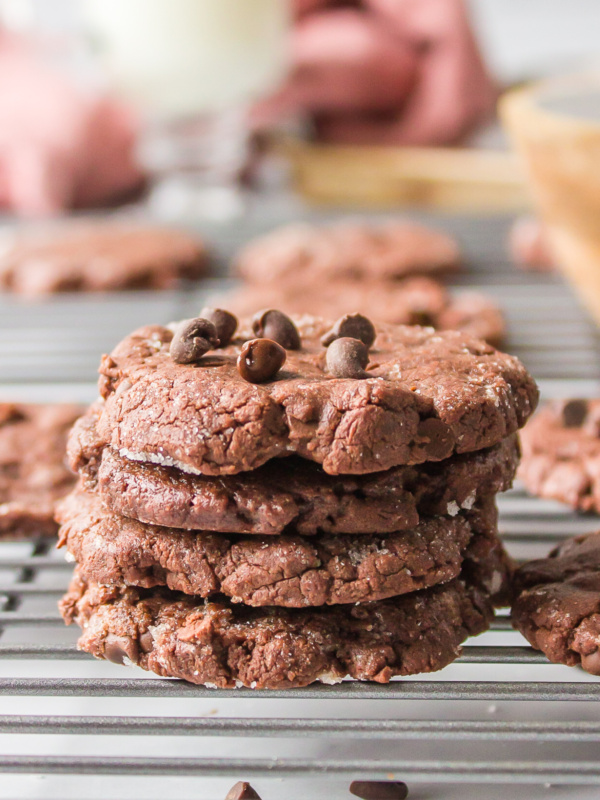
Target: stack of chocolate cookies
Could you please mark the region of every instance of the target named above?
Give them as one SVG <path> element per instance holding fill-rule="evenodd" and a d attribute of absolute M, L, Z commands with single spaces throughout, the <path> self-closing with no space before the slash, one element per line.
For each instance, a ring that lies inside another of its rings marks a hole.
<path fill-rule="evenodd" d="M 518 462 L 517 432 L 538 403 L 535 383 L 520 362 L 463 333 L 373 323 L 355 313 L 334 323 L 308 316 L 292 320 L 276 310 L 263 311 L 246 325 L 221 309 L 204 309 L 198 318 L 167 327 L 148 326 L 134 332 L 101 361 L 100 399 L 75 426 L 68 445 L 71 464 L 80 475 L 79 485 L 59 508 L 60 540 L 77 563 L 72 585 L 60 605 L 64 618 L 81 626 L 80 648 L 98 657 L 213 687 L 279 688 L 352 678 L 385 682 L 394 676 L 434 671 L 458 657 L 463 640 L 488 628 L 496 604 L 504 602 L 510 565 L 497 535 L 496 493 L 510 487 Z"/>

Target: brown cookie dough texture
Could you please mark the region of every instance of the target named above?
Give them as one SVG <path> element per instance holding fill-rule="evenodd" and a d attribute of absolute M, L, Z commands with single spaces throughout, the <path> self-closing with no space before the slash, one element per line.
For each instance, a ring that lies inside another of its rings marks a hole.
<path fill-rule="evenodd" d="M 512 610 L 513 624 L 535 648 L 542 651 L 550 661 L 571 666 L 578 665 L 591 674 L 600 676 L 600 531 L 568 540 L 552 551 L 548 558 L 530 562 L 522 566 L 515 575 L 515 599 Z"/>
<path fill-rule="evenodd" d="M 179 230 L 112 222 L 89 223 L 79 225 L 73 224 L 58 227 L 42 234 L 19 237 L 5 247 L 0 255 L 0 288 L 29 296 L 71 291 L 100 291 L 143 288 L 164 289 L 175 287 L 181 279 L 197 279 L 207 271 L 208 256 L 205 244 L 196 237 Z"/>
<path fill-rule="evenodd" d="M 206 475 L 225 475 L 255 469 L 276 456 L 297 454 L 320 464 L 329 474 L 359 474 L 384 471 L 398 465 L 442 460 L 455 453 L 465 453 L 493 446 L 522 426 L 536 406 L 538 394 L 535 383 L 518 359 L 498 352 L 468 335 L 416 327 L 377 325 L 378 336 L 371 350 L 367 379 L 334 379 L 325 371 L 325 349 L 319 341 L 332 322 L 305 316 L 295 320 L 302 338 L 302 349 L 288 352 L 285 367 L 272 382 L 254 386 L 241 379 L 235 365 L 242 339 L 213 352 L 196 365 L 177 365 L 168 357 L 172 331 L 160 326 L 147 326 L 126 337 L 101 364 L 100 392 L 105 401 L 96 427 L 103 442 L 124 457 Z"/>
<path fill-rule="evenodd" d="M 445 585 L 373 603 L 305 609 L 255 608 L 223 602 L 205 603 L 197 599 L 163 589 L 118 588 L 85 582 L 77 572 L 70 588 L 60 605 L 66 623 L 76 622 L 83 630 L 77 646 L 92 655 L 119 663 L 134 664 L 165 677 L 175 677 L 211 687 L 232 688 L 238 686 L 273 689 L 304 686 L 315 681 L 335 683 L 347 676 L 384 683 L 395 676 L 431 672 L 443 668 L 460 655 L 460 646 L 467 637 L 486 631 L 493 617 L 493 604 L 487 591 L 472 577 L 458 578 Z"/>
<path fill-rule="evenodd" d="M 246 246 L 239 255 L 235 267 L 237 272 L 246 282 L 264 286 L 291 278 L 297 280 L 301 274 L 306 285 L 316 285 L 329 280 L 352 279 L 368 279 L 393 280 L 411 275 L 439 274 L 459 270 L 461 258 L 457 242 L 446 234 L 411 222 L 402 221 L 378 225 L 341 223 L 322 228 L 304 224 L 290 225 L 274 231 Z"/>
<path fill-rule="evenodd" d="M 59 505 L 58 518 L 61 523 L 59 546 L 65 546 L 78 563 L 81 574 L 86 580 L 108 585 L 161 586 L 204 598 L 221 593 L 235 602 L 253 606 L 300 607 L 370 602 L 418 590 L 457 578 L 474 536 L 486 537 L 485 551 L 499 546 L 496 536 L 497 516 L 493 503 L 452 518 L 439 517 L 426 519 L 409 531 L 367 536 L 338 536 L 326 534 L 305 538 L 294 532 L 275 537 L 239 537 L 200 531 L 186 531 L 142 523 L 106 511 L 98 497 L 78 490 Z"/>
<path fill-rule="evenodd" d="M 532 494 L 561 501 L 576 509 L 600 513 L 600 400 L 568 400 L 552 402 L 543 407 L 527 425 L 522 433 L 523 459 L 518 472 L 526 487 Z"/>
<path fill-rule="evenodd" d="M 294 278 L 266 285 L 247 284 L 214 301 L 240 316 L 248 316 L 265 307 L 277 308 L 288 314 L 310 313 L 318 316 L 341 317 L 350 309 L 363 314 L 369 318 L 392 324 L 429 325 L 439 330 L 460 330 L 496 346 L 502 342 L 507 330 L 502 313 L 492 301 L 480 293 L 464 292 L 453 297 L 439 282 L 423 277 L 414 277 L 393 283 L 365 280 L 342 280 L 320 283 L 317 292 L 307 292 L 304 277 L 298 273 Z"/>
<path fill-rule="evenodd" d="M 71 405 L 45 405 L 0 403 L 0 538 L 21 538 L 38 535 L 51 536 L 56 533 L 58 527 L 53 518 L 55 502 L 68 493 L 75 482 L 75 478 L 65 464 L 65 451 L 68 430 L 84 409 Z"/>
<path fill-rule="evenodd" d="M 229 533 L 275 535 L 290 529 L 305 536 L 319 532 L 353 534 L 389 533 L 414 527 L 422 516 L 455 515 L 462 509 L 469 510 L 480 500 L 510 488 L 519 460 L 518 440 L 515 434 L 489 449 L 454 457 L 450 460 L 398 467 L 378 474 L 329 476 L 315 463 L 294 456 L 270 461 L 253 471 L 218 477 L 190 475 L 174 468 L 132 461 L 104 445 L 95 427 L 101 408 L 93 407 L 76 424 L 71 434 L 68 449 L 71 467 L 84 477 L 86 490 L 99 494 L 109 509 L 119 514 L 144 522 L 185 529 L 198 529 Z"/>

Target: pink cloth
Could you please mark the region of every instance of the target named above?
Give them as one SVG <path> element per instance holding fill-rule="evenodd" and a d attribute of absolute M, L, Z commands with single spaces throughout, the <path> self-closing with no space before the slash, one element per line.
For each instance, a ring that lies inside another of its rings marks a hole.
<path fill-rule="evenodd" d="M 297 17 L 292 44 L 292 72 L 286 85 L 273 97 L 258 107 L 257 118 L 265 122 L 289 112 L 303 112 L 313 115 L 321 138 L 339 142 L 420 145 L 453 143 L 459 140 L 479 122 L 492 114 L 497 93 L 480 56 L 462 0 L 359 0 L 353 3 L 337 3 L 332 0 L 295 0 Z"/>
<path fill-rule="evenodd" d="M 19 38 L 0 33 L 0 206 L 25 215 L 48 215 L 68 207 L 103 205 L 141 185 L 142 176 L 134 160 L 133 151 L 136 133 L 135 119 L 127 109 L 108 99 L 90 95 L 80 90 L 58 71 L 53 71 L 29 43 Z"/>

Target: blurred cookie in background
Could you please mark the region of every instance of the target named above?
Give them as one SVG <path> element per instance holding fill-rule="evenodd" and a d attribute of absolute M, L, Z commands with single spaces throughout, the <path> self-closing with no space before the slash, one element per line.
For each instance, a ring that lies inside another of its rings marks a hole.
<path fill-rule="evenodd" d="M 194 280 L 202 277 L 208 270 L 208 249 L 203 240 L 182 230 L 138 225 L 111 221 L 68 224 L 7 238 L 0 253 L 0 289 L 28 296 L 36 296 L 59 292 L 124 290 L 129 289 L 174 289 L 182 279 Z"/>
<path fill-rule="evenodd" d="M 519 476 L 530 493 L 539 497 L 558 500 L 580 511 L 600 513 L 600 399 L 570 399 L 553 401 L 545 405 L 530 421 L 521 435 L 523 456 L 519 471 Z"/>
<path fill-rule="evenodd" d="M 300 273 L 295 280 L 282 280 L 267 286 L 247 285 L 217 299 L 217 303 L 242 317 L 249 316 L 263 308 L 272 307 L 289 314 L 311 313 L 320 316 L 336 318 L 351 310 L 388 323 L 431 326 L 441 330 L 462 330 L 493 345 L 499 345 L 505 337 L 506 327 L 502 311 L 482 293 L 464 292 L 453 296 L 439 282 L 429 278 L 417 277 L 395 282 L 348 280 L 307 284 Z"/>
<path fill-rule="evenodd" d="M 58 527 L 53 518 L 55 503 L 69 492 L 75 483 L 75 477 L 65 465 L 66 442 L 68 431 L 83 410 L 80 406 L 65 404 L 30 404 L 0 403 L 0 539 L 20 539 L 32 536 L 51 536 L 56 534 Z"/>
<path fill-rule="evenodd" d="M 449 235 L 409 221 L 403 220 L 381 224 L 343 222 L 321 227 L 307 224 L 296 224 L 283 227 L 255 240 L 241 250 L 233 269 L 246 282 L 260 285 L 301 278 L 307 286 L 321 281 L 371 279 L 391 281 L 414 275 L 437 275 L 459 271 L 461 264 L 461 254 L 457 242 Z"/>
<path fill-rule="evenodd" d="M 542 222 L 533 217 L 520 217 L 511 226 L 508 243 L 509 252 L 514 263 L 521 268 L 525 270 L 541 272 L 549 272 L 555 270 L 555 260 L 551 250 L 546 231 Z"/>

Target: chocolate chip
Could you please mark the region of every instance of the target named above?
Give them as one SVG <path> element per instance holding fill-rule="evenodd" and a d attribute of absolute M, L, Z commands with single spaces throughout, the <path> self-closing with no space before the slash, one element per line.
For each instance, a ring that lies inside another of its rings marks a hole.
<path fill-rule="evenodd" d="M 219 340 L 215 326 L 211 321 L 200 317 L 182 321 L 175 330 L 170 347 L 170 356 L 175 363 L 186 364 L 197 362 L 206 352 L 219 346 Z"/>
<path fill-rule="evenodd" d="M 257 337 L 270 339 L 277 343 L 288 350 L 299 350 L 301 347 L 301 341 L 297 328 L 289 317 L 280 311 L 271 309 L 258 312 L 253 318 L 252 325 L 253 330 Z"/>
<path fill-rule="evenodd" d="M 237 369 L 242 378 L 251 383 L 260 383 L 268 381 L 273 378 L 286 361 L 286 351 L 281 345 L 272 340 L 265 338 L 258 338 L 246 342 L 243 346 L 237 361 Z"/>
<path fill-rule="evenodd" d="M 376 337 L 376 333 L 374 325 L 369 319 L 358 313 L 353 313 L 341 317 L 334 325 L 332 329 L 321 338 L 321 343 L 327 347 L 334 341 L 340 338 L 347 337 L 360 340 L 367 348 L 371 347 Z"/>
<path fill-rule="evenodd" d="M 428 457 L 428 460 L 441 460 L 451 455 L 454 445 L 454 439 L 450 427 L 440 420 L 432 417 L 422 420 L 419 424 L 417 430 L 417 439 L 423 440 L 422 445 Z"/>
<path fill-rule="evenodd" d="M 405 783 L 397 781 L 391 782 L 369 781 L 353 781 L 350 786 L 350 793 L 364 800 L 405 800 L 408 796 L 408 788 Z"/>
<path fill-rule="evenodd" d="M 418 325 L 424 327 L 435 327 L 435 321 L 431 313 L 423 309 L 413 309 L 409 316 L 408 324 L 413 325 Z"/>
<path fill-rule="evenodd" d="M 362 379 L 367 377 L 365 370 L 369 360 L 368 350 L 363 342 L 355 338 L 343 337 L 335 340 L 328 346 L 326 357 L 326 363 L 329 373 L 337 378 L 351 378 Z"/>
<path fill-rule="evenodd" d="M 581 664 L 583 669 L 589 673 L 596 676 L 600 676 L 600 650 L 596 650 L 592 653 L 581 657 Z"/>
<path fill-rule="evenodd" d="M 562 407 L 562 419 L 565 427 L 580 427 L 583 423 L 588 412 L 588 404 L 586 400 L 578 399 L 574 399 L 565 402 Z"/>
<path fill-rule="evenodd" d="M 139 636 L 139 645 L 141 650 L 145 653 L 147 653 L 151 651 L 153 647 L 153 639 L 152 635 L 148 630 Z"/>
<path fill-rule="evenodd" d="M 7 403 L 3 404 L 0 404 L 0 426 L 7 424 L 11 424 L 25 419 L 25 416 L 22 411 L 15 405 L 11 403 Z"/>
<path fill-rule="evenodd" d="M 119 665 L 123 665 L 126 658 L 137 664 L 138 656 L 138 647 L 134 640 L 112 634 L 108 634 L 105 639 L 104 652 L 104 658 L 111 662 Z"/>
<path fill-rule="evenodd" d="M 238 320 L 236 316 L 225 310 L 217 308 L 205 307 L 200 313 L 201 318 L 208 320 L 214 324 L 219 342 L 219 347 L 225 347 L 229 344 L 237 329 L 238 324 Z"/>
<path fill-rule="evenodd" d="M 225 800 L 261 800 L 260 796 L 259 796 L 249 783 L 241 781 L 233 786 L 226 795 Z"/>

